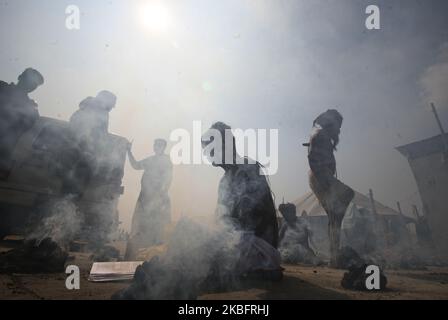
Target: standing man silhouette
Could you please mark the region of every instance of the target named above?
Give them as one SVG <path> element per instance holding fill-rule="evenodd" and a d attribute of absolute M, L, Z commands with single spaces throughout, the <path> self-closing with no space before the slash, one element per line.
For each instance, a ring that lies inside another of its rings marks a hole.
<path fill-rule="evenodd" d="M 169 156 L 164 153 L 167 146 L 167 141 L 162 139 L 157 139 L 154 143 L 154 155 L 140 161 L 137 161 L 134 157 L 131 150 L 132 144 L 129 145 L 128 154 L 131 165 L 135 170 L 143 170 L 144 172 L 141 181 L 141 191 L 136 206 L 132 220 L 132 224 L 131 233 L 125 256 L 125 260 L 130 260 L 135 259 L 138 248 L 147 247 L 161 244 L 163 241 L 164 228 L 171 222 L 171 204 L 168 192 L 172 179 L 172 171 L 173 167 Z"/>

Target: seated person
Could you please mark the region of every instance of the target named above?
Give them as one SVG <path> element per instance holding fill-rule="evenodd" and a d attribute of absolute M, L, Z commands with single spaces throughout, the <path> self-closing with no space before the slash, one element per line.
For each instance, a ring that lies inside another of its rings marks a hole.
<path fill-rule="evenodd" d="M 271 190 L 265 176 L 261 175 L 261 164 L 249 164 L 237 155 L 232 143 L 225 143 L 225 131 L 231 128 L 223 123 L 216 123 L 202 138 L 203 149 L 210 151 L 211 164 L 224 168 L 225 173 L 219 186 L 217 215 L 212 224 L 206 225 L 185 218 L 179 221 L 168 243 L 166 252 L 137 268 L 132 284 L 127 288 L 115 294 L 113 299 L 195 299 L 202 290 L 228 289 L 242 280 L 264 280 L 277 281 L 282 279 L 282 272 L 280 254 L 277 249 L 278 233 L 277 217 Z M 233 157 L 229 164 L 218 160 L 222 154 L 224 158 L 226 148 L 230 148 Z M 216 143 L 220 138 L 222 143 Z"/>
<path fill-rule="evenodd" d="M 295 264 L 296 263 L 317 264 L 317 258 L 315 253 L 312 249 L 310 243 L 312 240 L 312 234 L 311 230 L 304 220 L 298 218 L 296 214 L 296 207 L 292 204 L 283 204 L 279 206 L 279 210 L 284 218 L 284 222 L 280 230 L 279 241 L 280 242 L 279 249 L 283 262 Z"/>

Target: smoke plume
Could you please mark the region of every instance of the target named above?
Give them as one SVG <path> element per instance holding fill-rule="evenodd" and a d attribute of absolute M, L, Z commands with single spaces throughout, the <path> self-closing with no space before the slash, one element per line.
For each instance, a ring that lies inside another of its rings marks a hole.
<path fill-rule="evenodd" d="M 82 216 L 76 205 L 72 201 L 71 197 L 67 196 L 67 197 L 50 202 L 47 206 L 48 211 L 43 219 L 32 232 L 28 235 L 28 239 L 35 240 L 39 243 L 45 239 L 50 238 L 60 246 L 66 248 L 79 232 L 83 221 Z"/>
<path fill-rule="evenodd" d="M 423 74 L 420 80 L 421 85 L 423 89 L 423 98 L 426 104 L 433 102 L 440 108 L 448 109 L 448 93 L 446 89 L 448 86 L 448 43 L 445 43 L 442 47 L 439 54 L 438 61 L 434 64 L 428 67 Z"/>

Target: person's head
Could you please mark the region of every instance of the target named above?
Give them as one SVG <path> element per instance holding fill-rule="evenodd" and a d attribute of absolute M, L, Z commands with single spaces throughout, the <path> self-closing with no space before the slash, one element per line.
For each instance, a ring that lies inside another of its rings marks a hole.
<path fill-rule="evenodd" d="M 207 156 L 209 156 L 213 166 L 218 166 L 225 167 L 231 165 L 235 163 L 236 154 L 235 139 L 231 131 L 231 127 L 223 122 L 215 122 L 210 128 L 207 132 L 205 132 L 201 139 L 202 146 L 204 150 L 213 142 L 217 133 L 221 141 L 218 143 L 208 152 Z M 226 158 L 226 151 L 230 156 L 231 163 L 227 163 Z M 218 147 L 220 144 L 221 148 Z"/>
<path fill-rule="evenodd" d="M 81 109 L 85 109 L 91 107 L 95 102 L 95 98 L 91 97 L 88 97 L 84 99 L 79 103 L 79 108 Z"/>
<path fill-rule="evenodd" d="M 288 203 L 286 204 L 282 204 L 279 206 L 279 210 L 286 222 L 290 224 L 297 222 L 296 207 L 294 204 Z"/>
<path fill-rule="evenodd" d="M 167 141 L 163 139 L 156 139 L 154 142 L 153 149 L 156 155 L 160 155 L 164 154 L 165 150 L 167 146 Z"/>
<path fill-rule="evenodd" d="M 38 87 L 44 83 L 44 79 L 41 73 L 36 70 L 31 68 L 27 68 L 18 78 L 18 81 L 17 86 L 21 88 L 23 90 L 28 93 L 32 92 Z"/>
<path fill-rule="evenodd" d="M 117 98 L 112 92 L 106 90 L 102 90 L 104 91 L 101 91 L 97 94 L 96 99 L 101 106 L 108 111 L 110 111 L 114 108 L 116 104 Z"/>
<path fill-rule="evenodd" d="M 336 109 L 330 109 L 325 112 L 321 114 L 314 120 L 313 124 L 314 126 L 319 125 L 323 129 L 327 131 L 333 142 L 333 146 L 335 150 L 339 142 L 339 136 L 343 121 L 343 117 Z"/>

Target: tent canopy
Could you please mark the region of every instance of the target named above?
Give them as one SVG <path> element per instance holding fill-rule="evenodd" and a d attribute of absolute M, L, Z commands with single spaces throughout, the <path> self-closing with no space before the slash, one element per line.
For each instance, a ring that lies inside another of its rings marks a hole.
<path fill-rule="evenodd" d="M 326 214 L 313 192 L 309 192 L 297 200 L 293 202 L 297 209 L 297 215 L 301 216 L 304 211 L 306 212 L 308 216 L 326 216 Z M 359 208 L 365 208 L 371 211 L 372 210 L 371 205 L 370 198 L 356 191 L 355 192 L 355 196 L 351 203 L 354 204 Z M 391 215 L 395 216 L 400 215 L 398 212 L 386 206 L 375 200 L 375 204 L 376 210 L 379 215 L 389 216 Z"/>

